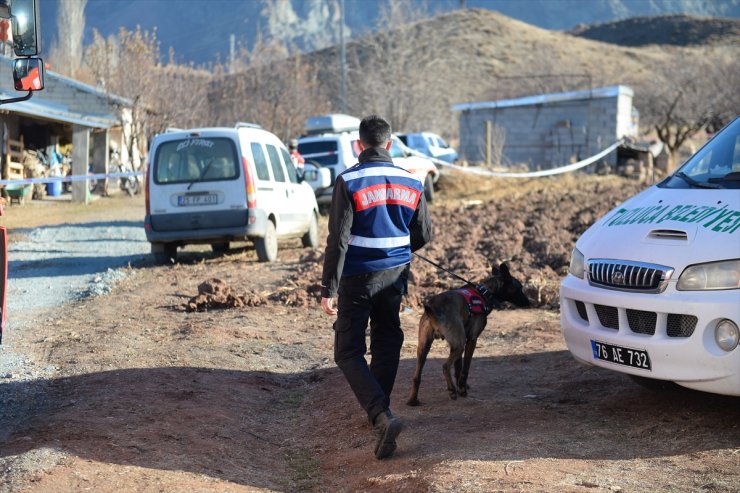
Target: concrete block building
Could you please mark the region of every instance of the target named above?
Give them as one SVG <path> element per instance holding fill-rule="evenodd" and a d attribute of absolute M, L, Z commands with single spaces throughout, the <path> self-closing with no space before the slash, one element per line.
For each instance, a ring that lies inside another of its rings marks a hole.
<path fill-rule="evenodd" d="M 624 136 L 636 136 L 638 131 L 638 112 L 632 107 L 633 90 L 626 86 L 619 85 L 588 90 L 545 94 L 505 100 L 459 104 L 452 107 L 453 111 L 459 112 L 460 155 L 470 163 L 484 163 L 494 155 L 493 164 L 511 165 L 525 164 L 531 169 L 547 169 L 579 161 L 597 153 Z M 604 158 L 607 163 L 616 164 L 616 153 Z"/>

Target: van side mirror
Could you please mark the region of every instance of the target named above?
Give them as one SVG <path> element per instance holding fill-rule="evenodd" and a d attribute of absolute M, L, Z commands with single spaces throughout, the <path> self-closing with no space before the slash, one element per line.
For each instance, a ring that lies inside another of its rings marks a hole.
<path fill-rule="evenodd" d="M 306 163 L 303 170 L 302 181 L 307 182 L 316 193 L 331 186 L 331 173 L 328 168 L 320 167 L 310 163 Z"/>
<path fill-rule="evenodd" d="M 40 33 L 40 17 L 37 0 L 13 0 L 10 9 L 13 39 L 13 48 L 16 56 L 37 56 L 41 50 Z"/>
<path fill-rule="evenodd" d="M 13 61 L 13 70 L 14 88 L 18 91 L 39 91 L 44 89 L 44 66 L 43 61 L 39 58 L 20 58 Z"/>

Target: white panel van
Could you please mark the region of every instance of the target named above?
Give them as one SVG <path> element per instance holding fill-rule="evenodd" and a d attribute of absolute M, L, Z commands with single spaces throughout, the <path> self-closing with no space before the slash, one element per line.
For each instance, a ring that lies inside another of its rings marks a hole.
<path fill-rule="evenodd" d="M 672 382 L 688 388 L 727 395 L 740 396 L 740 190 L 740 118 L 736 118 L 669 177 L 625 202 L 594 224 L 577 240 L 568 274 L 561 284 L 561 329 L 570 352 L 579 361 L 630 375 L 641 384 L 653 387 Z"/>
<path fill-rule="evenodd" d="M 252 124 L 239 124 L 234 128 L 208 128 L 172 131 L 158 135 L 152 141 L 147 177 L 145 226 L 152 253 L 159 263 L 176 258 L 177 248 L 188 244 L 209 243 L 215 251 L 227 250 L 230 241 L 253 240 L 259 261 L 274 261 L 277 256 L 279 238 L 301 237 L 305 247 L 318 247 L 318 207 L 311 185 L 298 176 L 285 145 L 275 135 Z M 328 184 L 330 178 L 327 172 L 317 174 L 316 180 Z"/>

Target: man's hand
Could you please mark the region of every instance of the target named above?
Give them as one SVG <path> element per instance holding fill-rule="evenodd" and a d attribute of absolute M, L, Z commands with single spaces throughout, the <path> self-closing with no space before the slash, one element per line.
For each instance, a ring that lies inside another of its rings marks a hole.
<path fill-rule="evenodd" d="M 321 302 L 321 306 L 324 312 L 329 315 L 335 315 L 338 313 L 336 308 L 334 306 L 333 298 L 328 298 L 322 297 Z"/>

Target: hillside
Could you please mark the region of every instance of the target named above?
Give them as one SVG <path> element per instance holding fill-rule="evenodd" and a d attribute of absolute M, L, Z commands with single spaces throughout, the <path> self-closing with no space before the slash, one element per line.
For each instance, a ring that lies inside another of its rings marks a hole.
<path fill-rule="evenodd" d="M 443 14 L 402 28 L 391 48 L 378 52 L 377 38 L 367 38 L 350 44 L 347 49 L 350 71 L 350 85 L 362 84 L 368 70 L 388 74 L 384 83 L 385 93 L 377 96 L 390 98 L 405 91 L 413 91 L 419 102 L 406 110 L 410 116 L 405 131 L 421 130 L 425 125 L 450 134 L 456 133 L 457 119 L 449 108 L 451 104 L 469 101 L 499 99 L 539 93 L 620 84 L 632 86 L 638 92 L 644 82 L 655 77 L 661 67 L 675 65 L 677 60 L 687 63 L 708 57 L 740 57 L 738 45 L 726 45 L 709 48 L 668 46 L 622 47 L 560 32 L 542 29 L 488 10 L 470 9 Z M 314 54 L 314 63 L 321 67 L 324 83 L 333 88 L 330 93 L 337 93 L 338 54 L 335 47 Z M 359 101 L 355 97 L 349 101 L 350 109 L 365 111 L 368 107 L 368 101 Z"/>
<path fill-rule="evenodd" d="M 724 44 L 740 44 L 740 19 L 720 18 L 709 18 L 681 15 L 670 15 L 654 17 L 640 17 L 586 26 L 579 26 L 568 32 L 572 35 L 603 42 L 624 46 L 669 45 L 688 46 Z"/>

